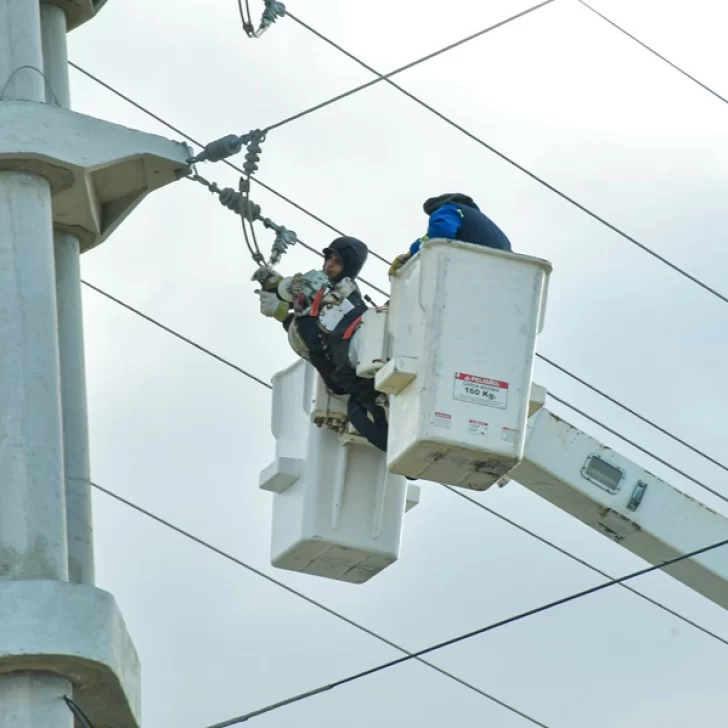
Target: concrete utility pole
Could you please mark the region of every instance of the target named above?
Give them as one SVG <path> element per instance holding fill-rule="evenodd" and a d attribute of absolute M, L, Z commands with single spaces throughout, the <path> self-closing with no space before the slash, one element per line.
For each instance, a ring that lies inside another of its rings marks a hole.
<path fill-rule="evenodd" d="M 79 259 L 81 253 L 102 242 L 150 191 L 174 181 L 187 171 L 190 150 L 182 144 L 70 112 L 66 33 L 95 16 L 105 0 L 0 0 L 0 355 L 0 727 L 5 728 L 73 728 L 73 716 L 62 698 L 67 695 L 80 704 L 97 728 L 137 728 L 140 721 L 139 667 L 136 653 L 112 596 L 94 587 L 87 415 Z"/>

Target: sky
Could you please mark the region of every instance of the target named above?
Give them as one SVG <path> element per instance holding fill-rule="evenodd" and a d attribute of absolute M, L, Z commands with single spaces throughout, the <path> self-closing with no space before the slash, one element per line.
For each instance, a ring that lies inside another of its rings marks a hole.
<path fill-rule="evenodd" d="M 382 82 L 268 134 L 258 176 L 266 184 L 389 259 L 425 231 L 424 199 L 449 190 L 466 191 L 508 233 L 516 251 L 548 259 L 554 266 L 539 352 L 720 460 L 728 395 L 725 304 Z M 269 559 L 272 496 L 258 489 L 258 475 L 273 457 L 269 391 L 85 287 L 84 308 L 93 480 L 185 529 L 293 588 L 413 651 L 599 583 L 603 578 L 434 483 L 423 483 L 421 504 L 407 515 L 401 559 L 362 587 L 272 569 Z M 725 294 L 728 142 L 726 106 L 572 0 L 557 2 L 397 76 L 397 82 L 509 157 L 710 286 Z M 93 498 L 97 584 L 115 594 L 141 658 L 144 728 L 202 728 L 392 659 L 400 653 L 271 583 L 97 491 Z M 724 726 L 726 646 L 617 586 L 433 654 L 432 661 L 552 728 Z M 258 40 L 242 32 L 235 0 L 200 3 L 183 0 L 110 0 L 96 19 L 69 35 L 69 58 L 200 141 L 263 127 L 371 79 L 371 74 L 287 18 Z M 295 358 L 278 324 L 260 316 L 239 221 L 200 186 L 184 180 L 152 194 L 104 244 L 82 256 L 82 277 L 265 380 Z M 529 722 L 421 664 L 411 662 L 250 721 L 261 728 L 292 726 L 529 726 Z M 389 71 L 526 8 L 522 0 L 297 2 L 288 9 L 380 71 Z M 725 11 L 709 0 L 595 0 L 596 7 L 725 96 Z M 513 482 L 472 498 L 616 576 L 644 567 L 645 563 Z M 714 488 L 728 493 L 728 475 L 541 361 L 535 381 Z M 181 141 L 182 137 L 72 69 L 72 103 L 75 110 Z M 728 640 L 726 612 L 663 574 L 651 574 L 632 585 Z M 728 505 L 552 399 L 548 408 L 723 514 Z M 256 184 L 251 195 L 267 215 L 319 250 L 337 233 Z M 319 265 L 312 253 L 294 247 L 280 268 L 290 273 Z M 236 172 L 218 163 L 199 170 L 222 186 L 237 186 Z M 386 288 L 386 266 L 370 256 L 363 277 Z M 250 0 L 256 18 L 264 4 Z"/>

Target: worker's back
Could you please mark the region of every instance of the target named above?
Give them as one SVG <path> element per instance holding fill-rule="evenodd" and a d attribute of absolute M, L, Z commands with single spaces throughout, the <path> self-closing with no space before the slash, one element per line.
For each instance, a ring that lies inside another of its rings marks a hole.
<path fill-rule="evenodd" d="M 473 203 L 472 207 L 462 203 L 458 204 L 450 203 L 458 208 L 462 216 L 462 223 L 457 233 L 456 239 L 487 247 L 504 250 L 511 251 L 511 243 L 503 231 Z"/>
<path fill-rule="evenodd" d="M 429 219 L 428 238 L 446 237 L 491 248 L 511 251 L 511 243 L 503 231 L 486 215 L 482 212 L 472 198 L 462 193 L 449 193 L 430 198 L 422 206 Z"/>

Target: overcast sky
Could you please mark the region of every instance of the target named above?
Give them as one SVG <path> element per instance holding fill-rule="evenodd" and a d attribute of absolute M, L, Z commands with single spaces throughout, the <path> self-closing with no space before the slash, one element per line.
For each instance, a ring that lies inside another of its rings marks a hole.
<path fill-rule="evenodd" d="M 383 83 L 268 134 L 260 164 L 260 180 L 390 258 L 424 232 L 423 199 L 452 189 L 469 193 L 508 233 L 516 250 L 549 259 L 555 268 L 539 351 L 718 458 L 724 454 L 728 307 Z M 401 560 L 362 587 L 274 570 L 269 564 L 271 495 L 257 489 L 258 475 L 273 457 L 269 391 L 87 289 L 84 296 L 93 477 L 96 481 L 198 535 L 280 580 L 413 650 L 598 583 L 600 577 L 435 484 L 423 483 L 422 503 L 407 516 Z M 700 279 L 727 293 L 728 108 L 573 1 L 560 1 L 401 75 L 398 82 L 503 152 Z M 100 493 L 94 493 L 97 581 L 118 599 L 142 661 L 144 728 L 201 728 L 399 656 L 396 651 Z M 723 727 L 728 703 L 725 682 L 728 647 L 617 587 L 434 654 L 433 661 L 553 728 Z M 370 74 L 287 18 L 257 41 L 243 35 L 235 0 L 111 0 L 97 19 L 70 35 L 71 59 L 204 142 L 275 122 L 371 78 Z M 294 360 L 280 326 L 260 316 L 239 221 L 202 188 L 184 180 L 152 195 L 102 247 L 83 256 L 83 277 L 265 379 Z M 405 725 L 522 728 L 530 723 L 420 664 L 408 663 L 250 722 L 261 728 L 316 725 L 321 728 Z M 384 72 L 526 8 L 524 0 L 289 1 L 292 12 Z M 708 0 L 595 0 L 603 11 L 725 95 L 725 12 Z M 515 484 L 473 497 L 616 576 L 645 566 L 641 561 Z M 537 381 L 715 488 L 728 492 L 728 476 L 541 362 Z M 73 70 L 72 97 L 75 110 L 177 139 L 174 133 Z M 728 639 L 726 612 L 661 573 L 633 585 Z M 265 214 L 321 249 L 336 233 L 257 185 L 252 192 Z M 553 401 L 555 412 L 723 513 L 727 505 Z M 282 266 L 290 273 L 318 265 L 312 254 L 296 248 Z M 200 171 L 222 185 L 237 185 L 237 175 L 224 165 L 206 165 Z M 363 276 L 386 287 L 386 266 L 371 257 Z M 256 18 L 263 2 L 250 0 Z"/>

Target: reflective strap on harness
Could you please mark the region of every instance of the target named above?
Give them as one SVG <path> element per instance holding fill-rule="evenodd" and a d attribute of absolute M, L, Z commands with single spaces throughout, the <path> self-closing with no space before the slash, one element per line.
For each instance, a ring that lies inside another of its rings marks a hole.
<path fill-rule="evenodd" d="M 316 317 L 318 316 L 322 299 L 324 295 L 324 289 L 322 286 L 316 293 L 314 297 L 310 314 L 311 316 Z"/>
<path fill-rule="evenodd" d="M 352 337 L 354 332 L 361 322 L 362 320 L 363 314 L 359 316 L 348 326 L 343 335 L 343 340 L 348 340 Z"/>

